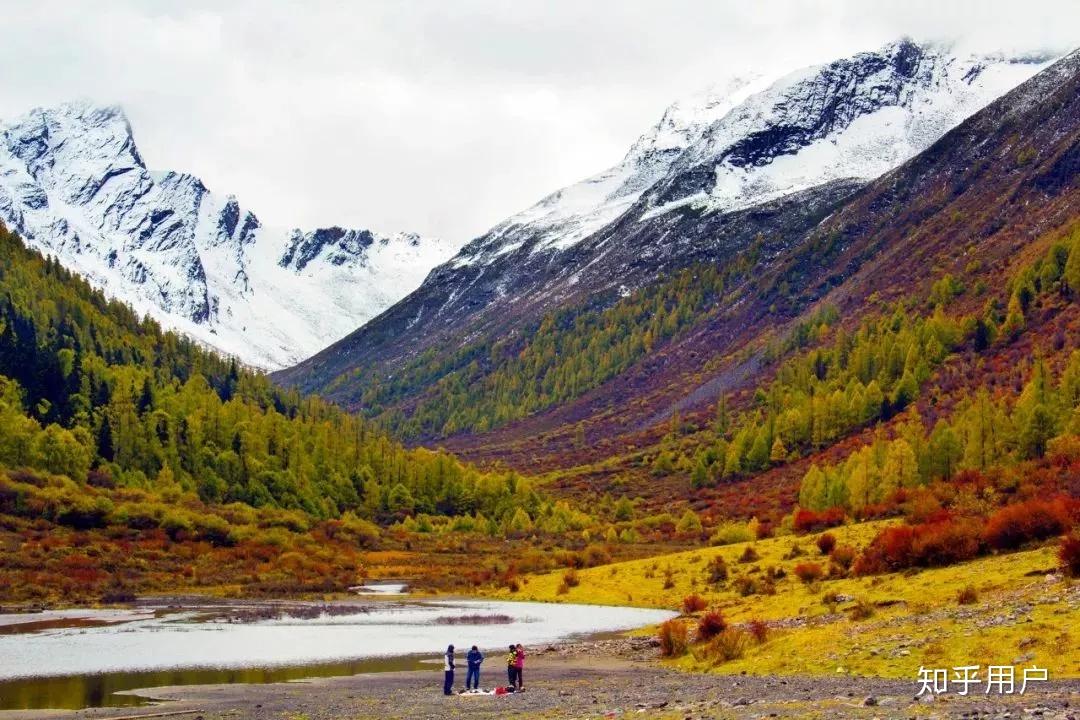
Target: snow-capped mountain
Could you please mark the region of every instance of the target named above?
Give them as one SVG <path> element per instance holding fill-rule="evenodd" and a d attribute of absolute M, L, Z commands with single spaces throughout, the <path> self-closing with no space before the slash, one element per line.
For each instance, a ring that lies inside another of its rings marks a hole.
<path fill-rule="evenodd" d="M 1057 56 L 953 55 L 947 46 L 921 45 L 905 39 L 875 51 L 800 70 L 778 79 L 765 77 L 736 78 L 701 95 L 671 105 L 653 128 L 643 134 L 617 166 L 549 195 L 534 206 L 507 219 L 464 248 L 453 262 L 457 265 L 488 261 L 528 244 L 536 251 L 566 249 L 607 225 L 640 200 L 639 214 L 646 219 L 688 205 L 710 212 L 725 212 L 742 209 L 831 181 L 848 178 L 870 180 L 917 154 L 973 113 L 1049 65 Z"/>
<path fill-rule="evenodd" d="M 404 233 L 388 236 L 361 229 L 326 228 L 308 231 L 267 228 L 234 197 L 211 193 L 197 177 L 185 173 L 149 171 L 139 152 L 127 119 L 119 108 L 77 103 L 36 110 L 0 128 L 0 220 L 38 249 L 53 256 L 109 293 L 176 329 L 256 367 L 276 368 L 293 364 L 353 330 L 419 286 L 430 269 L 448 259 L 456 248 L 445 242 Z"/>
<path fill-rule="evenodd" d="M 1050 65 L 1054 56 L 959 55 L 944 47 L 902 40 L 879 49 L 775 78 L 738 79 L 709 94 L 672 106 L 614 168 L 554 193 L 469 243 L 449 262 L 433 270 L 420 288 L 372 322 L 277 378 L 308 390 L 324 389 L 329 381 L 358 366 L 383 365 L 389 376 L 404 359 L 431 348 L 454 352 L 465 338 L 508 336 L 554 307 L 599 306 L 674 269 L 698 262 L 724 263 L 761 238 L 769 242 L 769 252 L 780 254 L 803 238 L 859 188 L 918 154 L 977 111 Z M 334 386 L 338 400 L 355 403 L 346 382 Z"/>
<path fill-rule="evenodd" d="M 954 55 L 945 47 L 921 46 L 905 39 L 880 50 L 793 72 L 747 100 L 706 129 L 673 164 L 668 177 L 649 191 L 647 200 L 651 213 L 664 212 L 685 203 L 694 203 L 711 212 L 740 209 L 839 178 L 872 179 L 916 155 L 966 118 L 1049 65 L 1054 56 Z"/>
<path fill-rule="evenodd" d="M 595 232 L 627 210 L 643 192 L 665 176 L 673 163 L 705 130 L 711 123 L 723 117 L 762 83 L 760 76 L 734 78 L 669 106 L 659 121 L 636 141 L 619 164 L 585 180 L 552 193 L 532 207 L 507 219 L 486 233 L 481 239 L 454 261 L 460 263 L 511 252 L 526 241 L 539 241 L 539 248 L 564 249 Z"/>

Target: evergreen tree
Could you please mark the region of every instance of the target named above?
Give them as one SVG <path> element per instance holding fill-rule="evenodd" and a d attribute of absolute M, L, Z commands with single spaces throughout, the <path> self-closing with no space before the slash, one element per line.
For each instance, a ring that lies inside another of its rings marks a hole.
<path fill-rule="evenodd" d="M 687 509 L 681 517 L 676 526 L 676 531 L 683 534 L 698 533 L 702 532 L 702 524 L 700 518 L 692 510 Z"/>
<path fill-rule="evenodd" d="M 1062 279 L 1064 283 L 1071 292 L 1075 294 L 1080 293 L 1080 230 L 1073 232 L 1067 260 L 1064 265 Z"/>
<path fill-rule="evenodd" d="M 774 440 L 770 450 L 769 459 L 773 464 L 777 464 L 782 463 L 786 460 L 788 452 L 787 449 L 779 435 L 777 435 Z"/>

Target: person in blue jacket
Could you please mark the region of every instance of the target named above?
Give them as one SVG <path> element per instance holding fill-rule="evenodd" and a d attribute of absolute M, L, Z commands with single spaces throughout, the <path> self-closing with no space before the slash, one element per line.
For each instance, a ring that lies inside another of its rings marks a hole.
<path fill-rule="evenodd" d="M 466 689 L 477 689 L 479 685 L 480 667 L 484 657 L 475 644 L 467 654 L 467 668 Z"/>
<path fill-rule="evenodd" d="M 454 679 L 455 660 L 454 655 L 454 646 L 450 644 L 446 652 L 444 662 L 444 695 L 448 696 L 452 694 L 453 683 Z"/>

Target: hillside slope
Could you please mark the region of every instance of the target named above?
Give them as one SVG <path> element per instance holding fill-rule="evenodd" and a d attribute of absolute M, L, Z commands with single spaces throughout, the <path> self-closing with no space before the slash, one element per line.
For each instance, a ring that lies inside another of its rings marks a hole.
<path fill-rule="evenodd" d="M 957 58 L 940 49 L 905 41 L 768 83 L 745 86 L 728 97 L 730 109 L 711 122 L 690 125 L 658 160 L 654 128 L 615 170 L 553 195 L 466 246 L 453 260 L 435 270 L 419 290 L 361 329 L 302 364 L 276 374 L 278 382 L 325 393 L 350 406 L 373 410 L 366 394 L 373 383 L 400 374 L 433 353 L 444 367 L 424 374 L 424 383 L 402 390 L 392 404 L 409 415 L 413 398 L 432 382 L 462 368 L 453 355 L 471 356 L 468 343 L 499 338 L 518 348 L 546 314 L 568 308 L 603 309 L 676 270 L 696 262 L 733 263 L 759 238 L 772 245 L 765 252 L 779 253 L 808 234 L 856 188 L 924 148 L 970 114 L 1046 65 L 1046 58 Z M 626 167 L 645 168 L 612 191 L 604 178 L 626 176 Z M 424 427 L 421 436 L 448 434 L 440 427 Z M 704 176 L 729 178 L 715 187 Z"/>
<path fill-rule="evenodd" d="M 1025 663 L 1050 668 L 1052 678 L 1080 677 L 1080 658 L 1067 630 L 1068 619 L 1080 616 L 1080 591 L 1054 572 L 1057 563 L 1053 547 L 1033 547 L 1022 552 L 908 574 L 895 573 L 869 578 L 836 573 L 810 584 L 798 579 L 798 567 L 830 563 L 830 558 L 814 546 L 819 536 L 764 539 L 626 562 L 576 572 L 574 587 L 566 587 L 565 572 L 536 575 L 519 592 L 495 591 L 493 596 L 547 602 L 596 603 L 679 609 L 687 597 L 699 597 L 710 609 L 682 619 L 692 637 L 700 618 L 714 612 L 729 629 L 732 647 L 726 657 L 704 641 L 673 659 L 686 669 L 709 672 L 819 676 L 845 674 L 913 680 L 921 667 L 1000 664 L 1023 656 Z M 841 547 L 861 547 L 883 526 L 877 523 L 842 527 L 828 533 Z M 748 578 L 760 580 L 776 577 L 773 592 L 742 592 Z M 719 579 L 717 567 L 724 567 L 728 577 Z M 956 601 L 967 588 L 966 605 Z"/>
<path fill-rule="evenodd" d="M 1001 294 L 1003 278 L 1040 248 L 1032 242 L 1080 217 L 1080 129 L 1078 100 L 1080 54 L 1074 53 L 969 119 L 921 154 L 852 195 L 842 207 L 804 236 L 765 240 L 759 259 L 740 284 L 729 288 L 731 303 L 706 313 L 687 331 L 620 375 L 577 400 L 499 430 L 449 439 L 446 446 L 484 457 L 521 460 L 546 457 L 560 466 L 575 456 L 574 437 L 583 421 L 588 444 L 614 443 L 613 436 L 630 433 L 621 443 L 638 444 L 666 428 L 647 429 L 667 420 L 676 409 L 684 413 L 709 406 L 721 395 L 752 386 L 771 371 L 761 350 L 787 333 L 792 321 L 814 307 L 834 306 L 848 323 L 894 299 L 929 296 L 934 282 L 949 274 L 971 288 L 981 283 Z M 970 310 L 987 297 L 967 296 Z"/>

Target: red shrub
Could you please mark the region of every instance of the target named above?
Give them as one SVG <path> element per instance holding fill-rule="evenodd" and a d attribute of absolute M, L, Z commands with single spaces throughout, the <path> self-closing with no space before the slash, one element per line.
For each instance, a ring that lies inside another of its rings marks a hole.
<path fill-rule="evenodd" d="M 841 525 L 844 521 L 845 517 L 843 509 L 838 507 L 834 507 L 821 512 L 804 509 L 800 509 L 795 512 L 793 519 L 793 529 L 798 533 L 816 532 L 822 530 Z"/>
<path fill-rule="evenodd" d="M 702 615 L 697 626 L 697 641 L 704 641 L 710 640 L 724 631 L 728 626 L 727 622 L 722 613 L 718 610 L 713 610 Z"/>
<path fill-rule="evenodd" d="M 914 531 L 911 526 L 903 525 L 885 528 L 878 533 L 855 563 L 854 568 L 855 573 L 860 575 L 880 573 L 905 567 L 910 563 L 911 549 L 914 538 Z"/>
<path fill-rule="evenodd" d="M 924 524 L 932 524 L 948 522 L 953 520 L 955 516 L 951 510 L 944 508 L 940 508 L 928 514 L 920 520 L 916 520 L 912 517 L 908 517 L 908 522 L 913 525 Z"/>
<path fill-rule="evenodd" d="M 864 506 L 856 513 L 856 517 L 860 520 L 872 520 L 883 519 L 895 516 L 899 514 L 899 507 L 894 503 L 872 503 Z"/>
<path fill-rule="evenodd" d="M 1063 496 L 1058 499 L 1061 501 L 1069 516 L 1072 524 L 1080 524 L 1080 496 Z M 1077 467 L 1078 473 L 1080 475 L 1080 466 Z"/>
<path fill-rule="evenodd" d="M 683 598 L 682 605 L 683 613 L 689 615 L 704 610 L 707 606 L 706 600 L 698 594 L 692 594 Z"/>
<path fill-rule="evenodd" d="M 957 472 L 952 476 L 951 481 L 954 485 L 967 486 L 972 488 L 981 490 L 989 485 L 988 479 L 980 472 L 974 469 L 965 469 Z"/>
<path fill-rule="evenodd" d="M 1074 533 L 1062 538 L 1061 544 L 1058 554 L 1062 569 L 1065 574 L 1071 577 L 1080 578 L 1080 534 Z"/>
<path fill-rule="evenodd" d="M 982 548 L 981 536 L 983 528 L 979 521 L 972 519 L 958 519 L 951 521 L 931 523 L 916 526 L 914 540 L 912 546 L 912 557 L 914 564 L 927 567 L 936 567 L 949 565 L 971 559 L 979 555 Z"/>
<path fill-rule="evenodd" d="M 854 573 L 862 575 L 893 571 L 915 566 L 930 567 L 947 565 L 974 558 L 982 551 L 982 524 L 977 520 L 968 518 L 908 526 L 896 526 L 882 529 L 854 564 Z"/>
<path fill-rule="evenodd" d="M 830 533 L 824 533 L 817 538 L 816 544 L 822 555 L 829 555 L 836 546 L 836 538 Z"/>
<path fill-rule="evenodd" d="M 758 619 L 751 619 L 747 626 L 747 630 L 759 644 L 763 644 L 768 639 L 769 631 L 769 626 L 764 620 Z"/>
<path fill-rule="evenodd" d="M 821 565 L 813 562 L 798 563 L 793 570 L 794 574 L 804 583 L 809 583 L 821 578 L 824 573 Z"/>
<path fill-rule="evenodd" d="M 1000 508 L 988 521 L 985 532 L 985 540 L 992 548 L 1004 550 L 1016 549 L 1027 542 L 1046 539 L 1060 535 L 1067 530 L 1071 523 L 1071 519 L 1063 498 L 1050 501 L 1034 499 Z"/>

